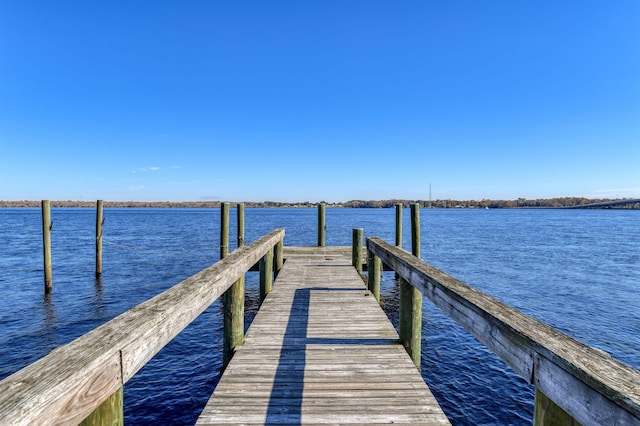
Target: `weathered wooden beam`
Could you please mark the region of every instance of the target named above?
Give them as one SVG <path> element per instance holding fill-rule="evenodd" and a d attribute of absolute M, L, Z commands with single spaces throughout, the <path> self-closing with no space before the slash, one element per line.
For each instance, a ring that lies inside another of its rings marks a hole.
<path fill-rule="evenodd" d="M 238 249 L 224 259 L 188 278 L 180 283 L 73 341 L 54 350 L 50 354 L 8 377 L 0 382 L 0 424 L 22 425 L 78 424 L 125 383 L 163 347 L 210 305 L 284 236 L 284 230 L 280 229 L 262 237 L 250 245 Z"/>
<path fill-rule="evenodd" d="M 580 342 L 545 324 L 479 291 L 437 269 L 405 251 L 391 245 L 378 238 L 367 238 L 367 248 L 419 290 L 441 309 L 497 355 L 518 374 L 546 395 L 581 424 L 588 425 L 614 424 L 619 425 L 637 425 L 640 421 L 640 372 L 613 359 L 606 354 Z"/>

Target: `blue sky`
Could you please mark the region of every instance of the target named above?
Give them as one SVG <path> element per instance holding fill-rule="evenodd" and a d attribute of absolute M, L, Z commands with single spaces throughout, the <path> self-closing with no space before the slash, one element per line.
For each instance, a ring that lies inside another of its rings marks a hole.
<path fill-rule="evenodd" d="M 245 201 L 346 201 L 351 199 L 428 198 L 431 183 L 433 199 L 501 199 L 579 196 L 594 198 L 640 197 L 640 1 L 519 1 L 515 0 L 439 1 L 66 1 L 0 0 L 0 199 L 187 201 L 214 200 Z"/>

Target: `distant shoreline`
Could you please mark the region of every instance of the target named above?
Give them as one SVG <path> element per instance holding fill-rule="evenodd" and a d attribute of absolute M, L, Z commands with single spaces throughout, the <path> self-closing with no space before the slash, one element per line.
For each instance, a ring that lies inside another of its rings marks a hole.
<path fill-rule="evenodd" d="M 592 204 L 615 202 L 626 199 L 591 199 L 580 197 L 561 197 L 546 199 L 527 199 L 521 198 L 514 200 L 414 200 L 399 199 L 379 200 L 353 200 L 345 202 L 331 203 L 325 203 L 327 208 L 390 208 L 401 202 L 405 207 L 418 202 L 421 207 L 447 208 L 553 208 L 574 207 Z M 219 208 L 222 201 L 195 201 L 181 202 L 159 201 L 152 202 L 142 201 L 104 201 L 104 208 Z M 246 208 L 314 208 L 321 202 L 276 202 L 272 201 L 254 202 L 241 201 Z M 97 201 L 73 201 L 69 200 L 59 201 L 51 200 L 51 207 L 62 208 L 95 208 Z M 31 200 L 8 201 L 0 200 L 0 208 L 39 208 L 42 202 Z M 233 207 L 239 201 L 229 201 Z M 616 208 L 632 208 L 633 205 L 626 207 L 622 206 Z"/>

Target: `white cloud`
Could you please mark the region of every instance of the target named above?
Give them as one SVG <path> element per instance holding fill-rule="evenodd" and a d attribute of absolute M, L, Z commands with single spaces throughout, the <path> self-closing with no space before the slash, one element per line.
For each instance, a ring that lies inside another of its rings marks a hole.
<path fill-rule="evenodd" d="M 132 171 L 132 173 L 144 172 L 151 171 L 157 171 L 161 170 L 161 168 L 156 166 L 151 166 L 153 167 L 142 167 L 134 168 Z"/>

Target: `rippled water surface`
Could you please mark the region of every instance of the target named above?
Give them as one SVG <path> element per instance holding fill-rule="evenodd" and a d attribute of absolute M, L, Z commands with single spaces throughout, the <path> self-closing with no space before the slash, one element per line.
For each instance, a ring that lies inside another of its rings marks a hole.
<path fill-rule="evenodd" d="M 421 210 L 421 255 L 426 261 L 477 288 L 638 369 L 640 365 L 640 211 L 602 210 Z M 41 215 L 39 209 L 0 209 L 0 379 L 5 377 L 112 318 L 168 288 L 218 260 L 219 232 L 219 209 L 105 209 L 103 278 L 94 279 L 95 213 L 92 209 L 52 209 L 53 295 L 43 296 Z M 473 338 L 424 299 L 422 375 L 455 425 L 531 424 L 534 390 Z M 218 381 L 222 358 L 222 322 L 220 302 L 216 302 L 125 385 L 125 419 L 128 424 L 193 424 Z M 250 242 L 278 227 L 286 228 L 285 245 L 316 245 L 316 209 L 245 209 L 245 241 Z M 365 236 L 378 236 L 394 244 L 394 209 L 327 209 L 327 245 L 351 245 L 351 228 L 363 228 Z M 382 288 L 387 313 L 397 325 L 397 287 L 393 273 L 384 272 Z M 247 323 L 255 315 L 258 273 L 247 273 Z M 404 212 L 404 247 L 410 250 L 409 211 Z M 231 240 L 235 234 L 232 219 Z"/>

